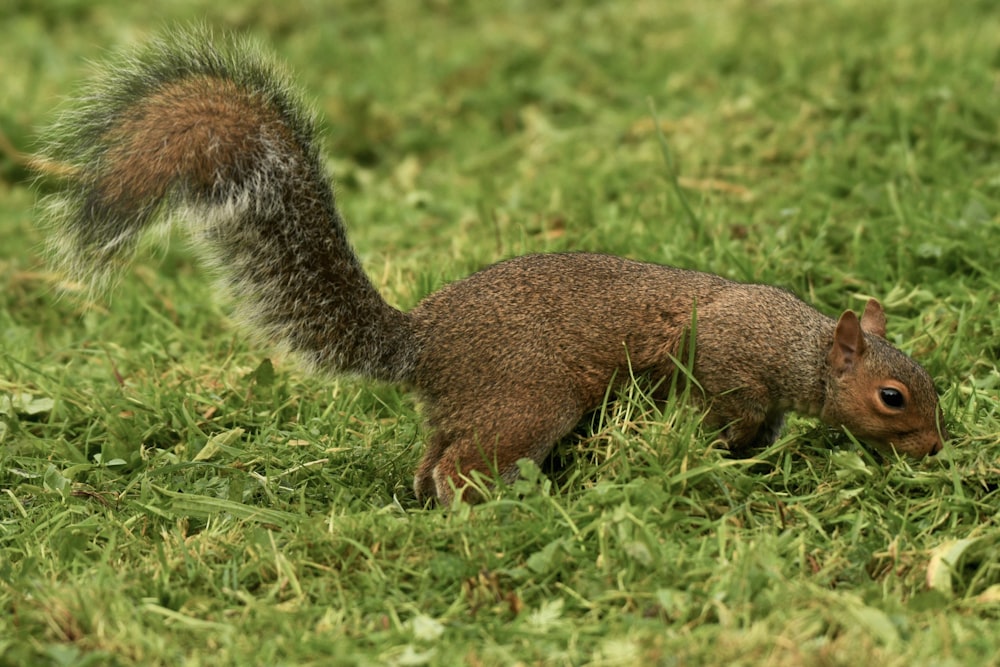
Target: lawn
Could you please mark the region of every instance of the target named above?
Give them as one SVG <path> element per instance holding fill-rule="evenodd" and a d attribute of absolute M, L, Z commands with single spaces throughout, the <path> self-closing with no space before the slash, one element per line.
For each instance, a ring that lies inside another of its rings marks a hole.
<path fill-rule="evenodd" d="M 391 303 L 407 310 L 440 286 L 503 258 L 530 252 L 590 249 L 787 287 L 831 317 L 877 296 L 887 308 L 890 340 L 920 361 L 936 380 L 952 439 L 933 460 L 882 459 L 816 421 L 794 417 L 777 443 L 750 459 L 726 457 L 683 395 L 656 405 L 641 380 L 612 397 L 540 466 L 525 465 L 522 478 L 476 506 L 422 507 L 410 488 L 425 437 L 417 399 L 400 387 L 305 374 L 292 359 L 253 342 L 229 317 L 231 306 L 179 234 L 139 259 L 112 294 L 94 295 L 49 268 L 37 203 L 59 180 L 34 178 L 8 145 L 0 151 L 0 665 L 388 664 L 1000 665 L 1000 14 L 992 2 L 932 0 L 537 2 L 454 1 L 167 3 L 165 8 L 97 0 L 9 4 L 0 13 L 0 130 L 14 149 L 37 151 L 56 108 L 91 76 L 96 63 L 177 23 L 203 22 L 219 33 L 249 33 L 282 63 L 318 113 L 326 158 L 353 241 L 369 274 Z"/>

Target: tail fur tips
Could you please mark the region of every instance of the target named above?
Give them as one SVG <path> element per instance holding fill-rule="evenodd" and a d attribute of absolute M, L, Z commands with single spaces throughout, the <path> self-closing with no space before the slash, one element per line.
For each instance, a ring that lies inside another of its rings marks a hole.
<path fill-rule="evenodd" d="M 348 241 L 319 152 L 313 118 L 280 71 L 261 56 L 261 50 L 246 40 L 214 41 L 205 29 L 170 33 L 105 68 L 51 128 L 46 158 L 67 166 L 66 185 L 46 202 L 53 255 L 71 277 L 96 287 L 105 286 L 131 258 L 143 233 L 158 221 L 186 228 L 196 249 L 213 265 L 236 304 L 236 314 L 253 334 L 299 354 L 314 369 L 396 381 L 406 379 L 412 365 L 413 346 L 409 317 L 387 304 L 369 280 Z"/>
<path fill-rule="evenodd" d="M 62 193 L 48 197 L 43 204 L 52 228 L 49 236 L 53 256 L 72 277 L 100 287 L 131 258 L 144 231 L 158 220 L 192 206 L 249 207 L 258 210 L 280 208 L 279 189 L 273 187 L 288 169 L 305 170 L 327 189 L 313 140 L 313 118 L 279 70 L 261 56 L 261 50 L 247 40 L 216 42 L 205 28 L 165 33 L 145 46 L 106 65 L 59 117 L 45 135 L 44 159 L 66 166 Z M 291 155 L 297 159 L 294 165 L 284 163 Z"/>

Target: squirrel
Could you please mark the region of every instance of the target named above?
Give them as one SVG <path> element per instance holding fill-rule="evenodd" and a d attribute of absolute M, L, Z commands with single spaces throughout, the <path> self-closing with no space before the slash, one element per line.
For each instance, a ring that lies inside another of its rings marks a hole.
<path fill-rule="evenodd" d="M 541 462 L 587 413 L 600 406 L 608 389 L 634 374 L 669 379 L 694 342 L 691 374 L 703 397 L 707 423 L 732 450 L 769 445 L 777 438 L 788 410 L 818 418 L 876 448 L 920 458 L 939 451 L 948 437 L 931 378 L 923 368 L 885 339 L 885 313 L 876 299 L 869 300 L 860 319 L 851 309 L 832 320 L 782 288 L 731 281 L 711 274 L 586 252 L 526 255 L 502 261 L 440 289 L 406 313 L 388 304 L 368 277 L 349 241 L 319 149 L 315 119 L 282 72 L 247 39 L 218 40 L 198 30 L 165 34 L 114 67 L 56 121 L 46 153 L 68 182 L 47 202 L 54 256 L 68 274 L 96 285 L 115 274 L 132 255 L 143 232 L 163 218 L 186 227 L 196 248 L 217 268 L 246 329 L 298 355 L 311 371 L 348 374 L 409 386 L 422 398 L 430 439 L 415 476 L 415 496 L 448 505 L 457 498 L 479 499 L 470 482 L 473 471 L 510 482 L 517 478 L 519 458 Z"/>

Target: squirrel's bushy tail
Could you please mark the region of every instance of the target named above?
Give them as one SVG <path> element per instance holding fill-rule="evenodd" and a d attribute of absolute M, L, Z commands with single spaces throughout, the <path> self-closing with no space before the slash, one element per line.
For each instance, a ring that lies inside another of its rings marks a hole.
<path fill-rule="evenodd" d="M 133 254 L 143 232 L 158 220 L 175 221 L 187 226 L 196 245 L 213 262 L 236 301 L 237 313 L 251 329 L 303 356 L 310 365 L 323 370 L 352 372 L 379 379 L 406 381 L 413 364 L 414 344 L 409 317 L 387 304 L 369 281 L 347 239 L 317 146 L 313 118 L 279 72 L 247 40 L 215 44 L 205 29 L 165 34 L 144 49 L 108 67 L 53 127 L 46 157 L 68 166 L 68 186 L 48 199 L 54 253 L 72 275 L 94 285 L 113 275 Z"/>

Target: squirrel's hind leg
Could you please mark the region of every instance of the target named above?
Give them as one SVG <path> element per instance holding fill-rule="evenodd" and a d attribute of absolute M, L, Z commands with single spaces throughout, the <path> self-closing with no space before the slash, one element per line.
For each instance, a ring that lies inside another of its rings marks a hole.
<path fill-rule="evenodd" d="M 445 420 L 431 409 L 430 421 L 432 433 L 428 447 L 415 476 L 414 488 L 418 499 L 425 501 L 433 496 L 443 506 L 450 505 L 458 493 L 466 501 L 475 502 L 481 498 L 470 483 L 474 470 L 487 478 L 498 477 L 508 483 L 515 481 L 519 476 L 518 460 L 527 458 L 540 464 L 550 452 L 557 441 L 572 430 L 585 413 L 579 402 L 569 391 L 550 388 L 551 392 L 541 395 L 499 396 L 463 414 L 450 413 Z"/>

